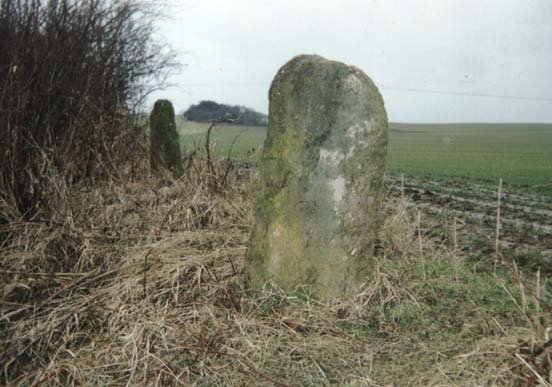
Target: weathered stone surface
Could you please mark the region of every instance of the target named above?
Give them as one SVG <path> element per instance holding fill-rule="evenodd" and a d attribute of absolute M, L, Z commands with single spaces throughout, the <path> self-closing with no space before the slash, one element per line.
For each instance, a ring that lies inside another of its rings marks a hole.
<path fill-rule="evenodd" d="M 150 116 L 150 157 L 152 171 L 157 171 L 160 167 L 168 169 L 177 177 L 182 174 L 182 165 L 179 136 L 176 127 L 174 109 L 172 103 L 167 100 L 157 100 L 154 105 L 153 109 Z"/>
<path fill-rule="evenodd" d="M 260 180 L 256 201 L 255 222 L 246 256 L 250 285 L 257 288 L 269 279 L 288 292 L 304 284 L 318 296 L 325 298 L 348 294 L 356 289 L 367 269 L 368 260 L 372 255 L 379 226 L 387 143 L 387 117 L 382 98 L 377 88 L 367 75 L 357 68 L 316 56 L 303 55 L 294 58 L 280 69 L 270 88 L 269 128 L 260 164 Z"/>

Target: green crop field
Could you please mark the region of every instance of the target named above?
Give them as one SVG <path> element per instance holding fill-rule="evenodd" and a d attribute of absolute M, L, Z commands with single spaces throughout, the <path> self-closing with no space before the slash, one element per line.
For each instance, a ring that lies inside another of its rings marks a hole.
<path fill-rule="evenodd" d="M 552 183 L 552 125 L 520 124 L 445 124 L 434 125 L 420 124 L 414 125 L 392 124 L 389 139 L 389 155 L 388 164 L 391 171 L 417 175 L 427 175 L 438 178 L 443 177 L 462 177 L 496 181 L 502 177 L 506 183 L 532 187 Z"/>
<path fill-rule="evenodd" d="M 395 124 L 390 124 L 388 164 L 389 170 L 393 173 L 400 173 L 437 178 L 461 177 L 495 182 L 502 177 L 505 183 L 519 186 L 551 188 L 552 178 L 552 125 L 548 124 Z M 236 139 L 232 153 L 232 158 L 244 158 L 254 160 L 260 153 L 266 133 L 266 128 L 220 125 L 213 129 L 211 139 L 218 155 L 227 156 L 232 142 Z M 180 121 L 178 122 L 183 148 L 188 151 L 196 146 L 203 150 L 208 124 Z"/>
<path fill-rule="evenodd" d="M 226 157 L 231 152 L 231 158 L 255 160 L 259 157 L 266 134 L 266 128 L 262 127 L 251 127 L 223 124 L 219 124 L 212 129 L 210 139 L 212 148 L 217 156 Z M 182 148 L 183 152 L 189 152 L 196 149 L 203 153 L 205 148 L 206 134 L 210 124 L 185 121 L 177 117 L 176 121 L 181 140 Z"/>

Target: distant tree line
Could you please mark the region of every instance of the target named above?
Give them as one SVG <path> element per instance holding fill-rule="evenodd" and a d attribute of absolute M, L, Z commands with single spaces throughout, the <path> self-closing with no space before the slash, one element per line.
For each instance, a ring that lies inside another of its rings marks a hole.
<path fill-rule="evenodd" d="M 220 104 L 216 102 L 207 100 L 208 101 L 201 101 L 199 104 L 190 106 L 183 114 L 183 117 L 189 121 L 204 122 L 223 118 L 235 120 L 235 124 L 250 126 L 266 126 L 268 123 L 268 118 L 265 114 L 257 112 L 253 109 L 242 106 L 233 106 L 224 104 Z"/>

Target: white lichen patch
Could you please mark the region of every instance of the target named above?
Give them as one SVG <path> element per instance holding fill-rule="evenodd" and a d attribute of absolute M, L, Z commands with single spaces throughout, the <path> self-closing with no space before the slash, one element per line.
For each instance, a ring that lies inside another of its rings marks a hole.
<path fill-rule="evenodd" d="M 277 238 L 280 237 L 281 233 L 281 227 L 275 227 L 272 233 L 273 236 Z"/>
<path fill-rule="evenodd" d="M 279 272 L 281 263 L 281 254 L 279 246 L 282 240 L 281 235 L 285 231 L 282 225 L 278 223 L 270 225 L 268 232 L 268 247 L 269 253 L 268 266 L 267 268 L 270 275 L 273 276 Z"/>
<path fill-rule="evenodd" d="M 333 193 L 334 209 L 337 212 L 341 206 L 345 193 L 346 188 L 345 179 L 343 176 L 339 176 L 328 180 L 328 183 Z"/>
<path fill-rule="evenodd" d="M 347 153 L 347 159 L 350 159 L 354 154 L 356 150 L 356 145 L 354 144 L 352 144 L 349 149 Z"/>
<path fill-rule="evenodd" d="M 358 93 L 363 87 L 364 83 L 363 82 L 360 78 L 356 73 L 351 73 L 353 74 L 348 75 L 344 81 L 345 86 L 349 88 L 353 91 Z"/>
<path fill-rule="evenodd" d="M 341 162 L 345 159 L 345 155 L 342 152 L 333 150 L 329 150 L 321 148 L 319 152 L 319 158 L 320 162 L 330 167 L 338 167 Z"/>
<path fill-rule="evenodd" d="M 369 141 L 370 133 L 374 130 L 375 126 L 375 122 L 372 118 L 371 120 L 365 120 L 360 124 L 354 124 L 349 127 L 346 131 L 346 137 L 348 138 L 350 146 L 346 157 L 347 159 L 351 158 L 354 154 L 357 148 L 365 148 L 369 145 Z"/>
<path fill-rule="evenodd" d="M 367 143 L 367 139 L 369 134 L 375 129 L 375 122 L 372 118 L 371 120 L 365 120 L 360 124 L 354 124 L 349 127 L 346 132 L 346 135 L 350 140 L 365 143 Z"/>

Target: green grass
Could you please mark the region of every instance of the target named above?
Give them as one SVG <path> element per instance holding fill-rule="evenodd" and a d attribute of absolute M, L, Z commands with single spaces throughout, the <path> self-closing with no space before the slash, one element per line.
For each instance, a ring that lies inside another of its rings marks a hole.
<path fill-rule="evenodd" d="M 436 178 L 459 177 L 487 181 L 495 183 L 500 177 L 507 184 L 534 188 L 540 186 L 550 189 L 552 181 L 552 125 L 548 124 L 390 124 L 388 166 L 391 173 L 399 173 Z M 266 134 L 266 128 L 222 125 L 214 127 L 211 138 L 216 147 L 214 153 L 227 157 L 231 142 L 239 135 L 232 152 L 232 158 L 255 159 L 260 153 Z M 203 150 L 208 124 L 189 122 L 178 120 L 178 125 L 184 149 L 188 151 L 196 146 Z"/>
<path fill-rule="evenodd" d="M 494 270 L 492 265 L 493 257 L 486 257 L 489 264 L 476 270 L 464 257 L 456 257 L 452 251 L 436 245 L 426 245 L 423 260 L 417 256 L 416 241 L 412 240 L 402 248 L 389 249 L 386 254 L 371 261 L 373 268 L 366 280 L 362 296 L 352 296 L 335 304 L 324 304 L 299 294 L 286 294 L 276 291 L 253 294 L 253 302 L 263 301 L 257 308 L 262 314 L 258 321 L 279 321 L 283 318 L 302 323 L 303 329 L 296 333 L 286 329 L 248 336 L 245 341 L 258 345 L 250 359 L 264 371 L 294 385 L 381 385 L 418 386 L 441 385 L 520 385 L 531 371 L 520 365 L 514 354 L 528 343 L 535 342 L 538 348 L 545 340 L 546 317 L 551 300 L 550 285 L 546 280 L 537 287 L 533 275 L 525 276 L 500 265 Z M 337 317 L 340 309 L 345 318 Z"/>
<path fill-rule="evenodd" d="M 231 157 L 235 159 L 246 159 L 255 160 L 259 157 L 266 135 L 266 127 L 251 127 L 223 124 L 219 124 L 214 127 L 211 132 L 211 143 L 216 155 L 223 157 L 227 157 L 232 146 Z M 189 152 L 197 148 L 202 154 L 205 148 L 206 134 L 210 124 L 185 121 L 177 117 L 177 127 L 179 131 L 183 151 Z"/>
<path fill-rule="evenodd" d="M 464 177 L 496 182 L 501 177 L 505 183 L 521 186 L 538 186 L 552 183 L 552 125 L 502 124 L 485 124 L 411 125 L 391 124 L 388 165 L 391 171 L 416 175 L 429 175 L 437 178 L 448 177 Z"/>

